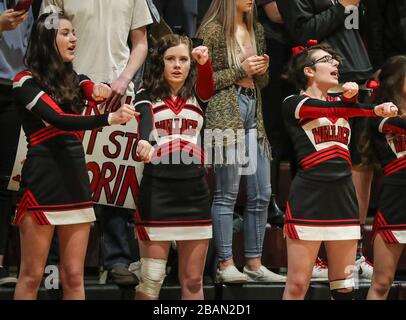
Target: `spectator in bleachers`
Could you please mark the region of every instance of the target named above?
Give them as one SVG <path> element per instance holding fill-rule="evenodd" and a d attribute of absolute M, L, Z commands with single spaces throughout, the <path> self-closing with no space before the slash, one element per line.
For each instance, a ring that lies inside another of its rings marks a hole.
<path fill-rule="evenodd" d="M 399 117 L 393 118 L 375 118 L 370 120 L 370 127 L 372 139 L 371 146 L 383 169 L 383 182 L 378 205 L 378 211 L 375 217 L 373 232 L 374 246 L 374 267 L 371 287 L 368 293 L 367 299 L 386 299 L 392 284 L 395 274 L 398 262 L 406 242 L 406 196 L 406 120 L 404 116 L 406 112 L 406 56 L 393 56 L 383 64 L 379 77 L 380 85 L 377 91 L 375 102 L 392 101 L 399 107 Z"/>
<path fill-rule="evenodd" d="M 281 17 L 275 0 L 260 0 L 256 1 L 258 6 L 259 20 L 263 25 L 265 30 L 267 54 L 272 56 L 272 62 L 268 70 L 269 76 L 269 83 L 262 91 L 262 100 L 264 123 L 265 129 L 272 148 L 271 174 L 272 194 L 269 209 L 268 221 L 271 225 L 283 227 L 284 216 L 283 211 L 279 209 L 277 203 L 279 180 L 280 162 L 283 160 L 289 160 L 292 177 L 294 175 L 296 166 L 292 144 L 284 126 L 282 119 L 282 102 L 285 97 L 293 93 L 293 88 L 289 85 L 287 80 L 282 76 L 291 55 L 291 51 L 290 38 Z"/>
<path fill-rule="evenodd" d="M 183 0 L 152 0 L 158 10 L 160 15 L 165 21 L 169 26 L 173 32 L 178 34 L 185 35 L 193 36 L 193 34 L 188 34 L 187 25 L 188 27 L 188 18 L 186 15 L 186 9 Z"/>
<path fill-rule="evenodd" d="M 164 19 L 173 32 L 178 34 L 185 35 L 191 37 L 195 36 L 198 20 L 198 0 L 151 0 L 156 7 L 162 19 Z"/>
<path fill-rule="evenodd" d="M 208 103 L 206 128 L 213 130 L 216 137 L 216 132 L 221 132 L 225 135 L 214 141 L 207 141 L 208 147 L 214 149 L 214 163 L 215 185 L 212 208 L 214 237 L 219 263 L 216 276 L 217 282 L 234 283 L 243 283 L 249 281 L 285 281 L 285 277 L 275 274 L 262 265 L 261 259 L 271 193 L 271 176 L 270 167 L 271 149 L 265 131 L 260 90 L 266 86 L 268 79 L 269 56 L 265 52 L 265 39 L 263 27 L 254 21 L 254 2 L 249 0 L 213 0 L 202 22 L 197 35 L 209 49 L 213 64 L 216 93 Z M 247 199 L 244 215 L 244 244 L 245 266 L 242 274 L 234 265 L 232 248 L 233 230 L 233 215 L 238 193 L 240 181 L 245 174 Z M 248 153 L 248 161 L 243 159 Z"/>
<path fill-rule="evenodd" d="M 166 274 L 166 266 L 172 241 L 176 241 L 179 262 L 178 275 L 182 293 L 182 299 L 203 299 L 203 275 L 209 242 L 212 237 L 212 225 L 209 190 L 204 173 L 204 153 L 200 144 L 200 131 L 203 126 L 205 105 L 214 92 L 213 74 L 207 48 L 202 46 L 192 49 L 192 43 L 188 37 L 173 34 L 165 36 L 158 41 L 150 57 L 150 65 L 143 86 L 145 90 L 137 94 L 134 105 L 141 115 L 140 126 L 140 140 L 137 147 L 137 153 L 142 161 L 146 162 L 140 187 L 138 206 L 135 219 L 141 258 L 141 270 L 140 283 L 136 289 L 136 299 L 158 299 L 161 286 Z M 154 161 L 150 164 L 152 155 Z"/>
<path fill-rule="evenodd" d="M 147 39 L 146 26 L 153 22 L 145 0 L 124 1 L 110 0 L 43 0 L 42 12 L 46 11 L 49 5 L 53 5 L 55 10 L 63 11 L 72 21 L 78 40 L 78 50 L 74 65 L 75 71 L 88 75 L 93 81 L 110 83 L 113 93 L 107 104 L 107 109 L 114 108 L 129 97 L 134 98 L 134 86 L 131 81 L 136 73 L 143 64 L 147 54 Z M 139 281 L 128 269 L 129 264 L 135 259 L 130 249 L 129 239 L 135 238 L 129 226 L 133 216 L 133 210 L 100 205 L 96 207 L 96 213 L 101 224 L 104 266 L 109 272 L 109 276 L 116 284 L 135 284 Z M 129 37 L 132 45 L 130 50 L 127 43 Z"/>
<path fill-rule="evenodd" d="M 345 82 L 352 81 L 362 85 L 372 77 L 372 69 L 367 52 L 356 26 L 349 23 L 358 20 L 359 16 L 353 19 L 348 17 L 352 12 L 346 9 L 358 7 L 360 0 L 276 0 L 281 15 L 295 46 L 304 44 L 310 39 L 315 39 L 320 42 L 329 44 L 336 52 L 342 56 L 345 62 L 340 68 L 339 76 L 340 86 Z M 367 217 L 373 173 L 373 167 L 362 165 L 359 149 L 359 141 L 362 129 L 365 125 L 365 119 L 354 117 L 351 121 L 352 133 L 350 147 L 352 164 L 352 176 L 356 190 L 362 231 Z M 361 277 L 370 279 L 372 275 L 372 266 L 362 254 L 362 237 L 358 243 L 357 254 L 357 267 Z M 336 88 L 330 88 L 335 92 L 342 89 Z"/>
<path fill-rule="evenodd" d="M 12 81 L 15 75 L 24 69 L 23 58 L 27 47 L 29 35 L 33 22 L 32 12 L 19 11 L 15 11 L 7 6 L 8 1 L 4 0 L 0 0 L 0 147 L 1 151 L 0 164 L 0 285 L 16 284 L 17 278 L 9 276 L 8 272 L 3 265 L 8 242 L 10 223 L 11 218 L 13 214 L 13 208 L 15 204 L 13 200 L 15 193 L 7 190 L 8 182 L 10 178 L 16 154 L 21 125 L 18 118 L 12 93 Z"/>
<path fill-rule="evenodd" d="M 38 18 L 33 27 L 25 59 L 28 70 L 18 73 L 13 82 L 13 95 L 28 142 L 27 156 L 24 162 L 15 219 L 14 223 L 19 225 L 21 244 L 21 263 L 19 277 L 15 292 L 15 299 L 35 299 L 42 279 L 49 250 L 55 227 L 58 226 L 61 266 L 60 275 L 65 299 L 84 299 L 84 263 L 91 222 L 96 220 L 90 194 L 90 183 L 85 164 L 84 153 L 79 130 L 90 130 L 104 126 L 129 122 L 135 115 L 134 107 L 124 104 L 117 112 L 94 116 L 80 116 L 84 108 L 83 99 L 101 102 L 110 97 L 112 90 L 105 84 L 95 84 L 86 77 L 76 75 L 72 62 L 75 58 L 76 40 L 71 22 L 64 16 L 56 14 L 47 14 Z"/>
<path fill-rule="evenodd" d="M 388 58 L 395 55 L 406 54 L 406 0 L 395 0 L 391 1 L 383 0 L 366 0 L 364 1 L 367 11 L 367 22 L 365 31 L 368 48 L 368 53 L 375 71 L 378 70 L 387 59 Z"/>
<path fill-rule="evenodd" d="M 313 265 L 323 241 L 325 246 L 329 263 L 328 275 L 332 298 L 338 300 L 352 299 L 354 286 L 353 271 L 356 255 L 357 241 L 360 237 L 360 224 L 357 201 L 354 187 L 351 177 L 351 164 L 348 146 L 351 129 L 347 118 L 352 117 L 397 116 L 397 107 L 391 103 L 374 106 L 356 103 L 358 92 L 358 85 L 353 82 L 343 84 L 342 102 L 328 95 L 329 90 L 338 84 L 340 58 L 332 48 L 326 45 L 314 45 L 305 48 L 301 47 L 295 48 L 296 54 L 291 61 L 288 78 L 303 92 L 299 95 L 293 95 L 286 98 L 283 104 L 284 119 L 288 130 L 292 138 L 300 167 L 292 183 L 288 199 L 285 222 L 285 230 L 287 238 L 288 270 L 287 281 L 283 299 L 304 299 L 310 283 Z"/>
<path fill-rule="evenodd" d="M 198 9 L 197 24 L 198 28 L 200 25 L 202 20 L 211 4 L 212 0 L 198 0 Z"/>
<path fill-rule="evenodd" d="M 186 34 L 190 37 L 194 36 L 197 30 L 198 8 L 198 0 L 183 0 L 183 5 L 185 13 L 185 30 Z"/>

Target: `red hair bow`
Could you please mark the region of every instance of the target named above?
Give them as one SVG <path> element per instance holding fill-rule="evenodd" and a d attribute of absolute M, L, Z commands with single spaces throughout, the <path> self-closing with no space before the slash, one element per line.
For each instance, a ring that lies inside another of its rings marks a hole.
<path fill-rule="evenodd" d="M 377 80 L 369 80 L 366 85 L 366 87 L 373 90 L 374 91 L 380 87 L 380 82 Z"/>
<path fill-rule="evenodd" d="M 307 41 L 305 46 L 297 46 L 292 48 L 292 53 L 294 56 L 298 54 L 304 50 L 310 47 L 318 44 L 318 41 L 313 39 L 311 39 Z"/>
<path fill-rule="evenodd" d="M 372 79 L 373 80 L 368 80 L 366 84 L 366 88 L 371 90 L 370 95 L 371 99 L 374 100 L 375 100 L 376 95 L 378 90 L 380 86 L 380 81 Z"/>

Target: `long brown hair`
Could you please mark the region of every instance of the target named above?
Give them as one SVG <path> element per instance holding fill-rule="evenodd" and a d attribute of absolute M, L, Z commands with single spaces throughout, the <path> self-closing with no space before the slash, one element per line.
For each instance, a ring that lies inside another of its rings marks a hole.
<path fill-rule="evenodd" d="M 229 66 L 231 67 L 240 65 L 237 48 L 238 44 L 235 34 L 237 25 L 235 17 L 237 16 L 237 0 L 213 0 L 204 17 L 203 18 L 197 34 L 199 36 L 201 30 L 213 21 L 217 21 L 222 25 L 226 40 L 227 53 Z M 244 15 L 244 21 L 250 34 L 251 42 L 256 51 L 256 42 L 254 26 L 256 14 L 255 7 L 254 5 L 252 10 Z"/>
<path fill-rule="evenodd" d="M 146 69 L 143 88 L 149 91 L 153 101 L 160 99 L 162 100 L 171 97 L 171 91 L 169 86 L 164 77 L 164 55 L 167 49 L 183 44 L 187 46 L 189 50 L 189 56 L 191 61 L 191 65 L 189 73 L 182 88 L 180 90 L 178 94 L 182 99 L 186 100 L 193 95 L 193 91 L 197 76 L 197 67 L 195 62 L 192 58 L 192 42 L 188 37 L 175 34 L 168 34 L 159 40 L 152 51 L 149 62 Z"/>
<path fill-rule="evenodd" d="M 32 73 L 33 79 L 40 84 L 44 91 L 51 96 L 56 103 L 67 113 L 81 113 L 83 106 L 78 77 L 73 68 L 73 64 L 64 62 L 61 57 L 56 45 L 56 38 L 59 27 L 55 25 L 62 19 L 70 21 L 67 17 L 59 13 L 46 13 L 39 17 L 33 26 L 29 43 L 25 57 L 25 64 Z"/>
<path fill-rule="evenodd" d="M 391 102 L 398 106 L 399 110 L 399 114 L 405 114 L 406 110 L 402 110 L 401 107 L 405 108 L 405 100 L 403 94 L 403 89 L 406 76 L 406 56 L 398 55 L 390 58 L 383 64 L 378 78 L 380 83 L 375 96 L 374 103 L 379 104 L 385 102 Z M 361 155 L 362 164 L 366 165 L 375 164 L 377 163 L 375 150 L 374 150 L 371 139 L 372 132 L 371 131 L 370 126 L 366 126 L 362 132 L 360 138 L 359 148 Z"/>
<path fill-rule="evenodd" d="M 382 103 L 386 101 L 389 101 L 400 107 L 404 104 L 405 100 L 403 95 L 403 91 L 404 83 L 406 76 L 406 56 L 402 55 L 398 55 L 390 58 L 383 64 L 379 77 L 380 85 L 377 91 L 375 102 L 378 103 Z M 406 113 L 406 110 L 399 109 L 400 114 Z"/>

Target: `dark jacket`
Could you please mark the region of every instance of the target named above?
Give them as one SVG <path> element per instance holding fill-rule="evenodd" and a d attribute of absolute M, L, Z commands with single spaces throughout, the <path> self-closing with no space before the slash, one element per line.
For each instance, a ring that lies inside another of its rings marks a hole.
<path fill-rule="evenodd" d="M 400 54 L 406 54 L 406 0 L 366 0 L 367 14 L 367 26 L 366 33 L 368 45 L 368 52 L 372 63 L 375 69 L 380 68 L 384 61 L 389 57 Z"/>
<path fill-rule="evenodd" d="M 265 33 L 267 39 L 273 39 L 283 44 L 287 45 L 291 45 L 290 37 L 287 31 L 285 26 L 282 24 L 272 22 L 267 16 L 263 7 L 274 0 L 256 0 L 258 11 L 258 19 L 264 27 Z"/>
<path fill-rule="evenodd" d="M 345 22 L 348 15 L 345 11 L 344 7 L 336 1 L 326 0 L 276 0 L 277 4 L 285 25 L 293 39 L 294 45 L 303 45 L 310 39 L 315 39 L 321 42 L 326 42 L 343 57 L 343 63 L 340 70 L 340 82 L 353 81 L 363 81 L 369 79 L 372 75 L 372 69 L 367 52 L 358 31 L 354 29 L 346 29 Z"/>

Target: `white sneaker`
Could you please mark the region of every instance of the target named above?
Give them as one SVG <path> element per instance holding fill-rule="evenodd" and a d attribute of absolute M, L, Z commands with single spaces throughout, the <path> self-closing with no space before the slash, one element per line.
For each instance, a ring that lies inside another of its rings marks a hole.
<path fill-rule="evenodd" d="M 327 281 L 328 279 L 328 268 L 326 264 L 318 257 L 317 256 L 316 262 L 313 268 L 312 275 L 312 280 L 321 281 Z"/>
<path fill-rule="evenodd" d="M 138 279 L 140 279 L 141 275 L 141 261 L 135 261 L 129 265 L 128 269 L 131 273 L 135 274 Z"/>
<path fill-rule="evenodd" d="M 268 269 L 264 266 L 263 265 L 256 271 L 252 271 L 250 270 L 246 267 L 244 267 L 243 271 L 248 277 L 250 282 L 286 282 L 286 277 L 273 272 Z"/>
<path fill-rule="evenodd" d="M 244 283 L 248 282 L 248 277 L 246 274 L 242 273 L 233 265 L 227 267 L 223 270 L 217 269 L 216 278 L 216 282 L 219 283 Z"/>
<path fill-rule="evenodd" d="M 360 257 L 360 258 L 355 261 L 356 270 L 358 270 L 358 274 L 360 279 L 371 280 L 372 278 L 373 271 L 373 267 L 371 263 L 363 256 Z"/>

